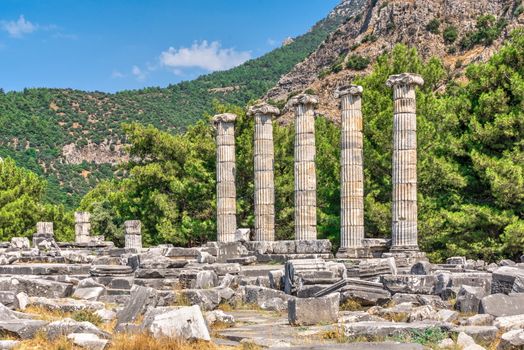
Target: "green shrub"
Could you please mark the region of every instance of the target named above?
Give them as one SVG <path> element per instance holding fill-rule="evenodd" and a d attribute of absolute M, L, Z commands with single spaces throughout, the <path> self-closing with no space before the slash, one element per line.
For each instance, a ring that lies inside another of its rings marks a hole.
<path fill-rule="evenodd" d="M 517 18 L 518 17 L 523 13 L 524 13 L 524 5 L 522 4 L 520 5 L 515 9 L 514 14 Z"/>
<path fill-rule="evenodd" d="M 349 58 L 346 65 L 347 68 L 355 70 L 363 70 L 367 68 L 369 66 L 370 60 L 369 58 L 358 55 L 353 55 L 349 57 Z"/>
<path fill-rule="evenodd" d="M 426 26 L 426 31 L 427 29 L 430 33 L 437 34 L 439 33 L 440 24 L 440 20 L 436 18 L 433 18 Z"/>
<path fill-rule="evenodd" d="M 367 34 L 362 40 L 362 43 L 366 43 L 370 42 L 370 43 L 374 42 L 378 39 L 375 35 L 371 34 Z"/>
<path fill-rule="evenodd" d="M 464 36 L 460 43 L 461 48 L 466 50 L 471 48 L 478 44 L 481 44 L 486 46 L 492 44 L 501 34 L 507 23 L 505 19 L 501 19 L 497 20 L 493 15 L 484 15 L 477 18 L 476 29 L 475 31 L 471 32 Z"/>
<path fill-rule="evenodd" d="M 443 32 L 443 37 L 446 44 L 453 44 L 456 40 L 458 36 L 458 31 L 456 27 L 454 26 L 449 26 L 445 28 Z"/>
<path fill-rule="evenodd" d="M 84 309 L 85 310 L 80 310 L 73 313 L 72 316 L 73 319 L 79 322 L 83 322 L 86 321 L 91 323 L 95 325 L 96 326 L 100 326 L 103 322 L 102 318 L 98 315 L 96 314 L 92 311 Z"/>

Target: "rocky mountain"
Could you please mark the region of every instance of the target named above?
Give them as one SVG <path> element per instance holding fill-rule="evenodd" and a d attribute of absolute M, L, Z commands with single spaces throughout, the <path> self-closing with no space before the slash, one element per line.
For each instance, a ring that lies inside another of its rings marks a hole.
<path fill-rule="evenodd" d="M 279 80 L 278 84 L 267 93 L 266 99 L 283 102 L 296 93 L 309 90 L 320 95 L 319 112 L 332 119 L 337 119 L 337 102 L 333 95 L 334 90 L 339 86 L 349 83 L 357 75 L 365 74 L 371 70 L 371 64 L 379 55 L 390 50 L 399 42 L 415 48 L 426 58 L 434 56 L 441 57 L 451 73 L 460 73 L 461 69 L 471 62 L 486 61 L 496 50 L 512 30 L 524 25 L 524 8 L 521 0 L 367 0 L 356 15 L 348 15 L 347 20 L 338 27 L 315 52 Z M 346 6 L 359 1 L 345 0 L 339 6 Z M 344 7 L 337 8 L 332 13 L 344 13 Z M 290 120 L 288 115 L 283 117 L 283 121 Z"/>
<path fill-rule="evenodd" d="M 101 180 L 121 175 L 116 164 L 126 160 L 125 141 L 121 124 L 135 121 L 175 133 L 183 131 L 187 126 L 213 112 L 213 101 L 243 106 L 250 100 L 260 98 L 277 83 L 279 78 L 317 49 L 327 36 L 349 17 L 359 11 L 363 1 L 344 1 L 332 12 L 303 35 L 287 39 L 283 46 L 232 69 L 203 76 L 193 81 L 188 81 L 162 88 L 155 87 L 112 94 L 64 89 L 26 89 L 20 92 L 4 93 L 0 88 L 0 157 L 12 157 L 22 166 L 30 169 L 47 178 L 49 184 L 47 198 L 54 202 L 64 203 L 69 207 L 75 207 L 81 196 Z"/>

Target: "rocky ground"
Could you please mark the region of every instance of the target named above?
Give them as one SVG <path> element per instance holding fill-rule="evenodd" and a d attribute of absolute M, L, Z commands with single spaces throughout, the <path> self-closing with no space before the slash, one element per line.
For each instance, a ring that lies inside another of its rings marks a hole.
<path fill-rule="evenodd" d="M 490 264 L 458 257 L 448 259 L 446 264 L 431 264 L 417 257 L 417 262 L 402 256 L 357 260 L 332 258 L 329 241 L 240 242 L 225 244 L 210 243 L 200 248 L 180 248 L 167 245 L 141 250 L 116 248 L 107 243 L 94 241 L 86 244 L 43 244 L 39 240 L 34 248 L 28 239 L 16 238 L 0 247 L 0 349 L 212 349 L 229 348 L 246 349 L 269 348 L 328 349 L 524 349 L 524 264 L 506 260 Z"/>

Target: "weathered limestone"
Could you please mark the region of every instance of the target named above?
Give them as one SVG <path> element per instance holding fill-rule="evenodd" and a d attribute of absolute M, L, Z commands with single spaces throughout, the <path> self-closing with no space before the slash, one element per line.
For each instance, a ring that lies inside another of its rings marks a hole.
<path fill-rule="evenodd" d="M 357 249 L 363 249 L 364 229 L 364 201 L 363 197 L 364 193 L 363 160 L 363 128 L 361 106 L 361 96 L 363 90 L 361 86 L 351 85 L 336 91 L 336 96 L 341 97 L 341 104 L 342 114 L 341 121 L 342 125 L 341 136 L 341 241 L 338 256 L 354 257 L 358 257 L 358 253 Z"/>
<path fill-rule="evenodd" d="M 315 123 L 314 119 L 315 115 L 314 108 L 318 101 L 316 96 L 301 94 L 290 99 L 287 106 L 295 110 L 294 178 L 295 186 L 294 194 L 295 198 L 295 240 L 313 240 L 317 238 L 316 219 L 316 176 L 315 157 L 316 153 L 315 148 Z"/>
<path fill-rule="evenodd" d="M 74 212 L 75 220 L 75 243 L 86 243 L 90 242 L 90 232 L 91 228 L 90 219 L 90 212 Z"/>
<path fill-rule="evenodd" d="M 235 140 L 234 125 L 237 115 L 229 113 L 219 114 L 214 116 L 213 120 L 216 130 L 217 156 L 216 162 L 217 198 L 217 242 L 234 242 L 237 227 L 236 216 L 236 196 L 235 173 L 236 169 L 235 162 Z"/>
<path fill-rule="evenodd" d="M 129 220 L 124 222 L 125 242 L 125 248 L 133 248 L 138 250 L 142 249 L 141 220 Z"/>
<path fill-rule="evenodd" d="M 275 237 L 275 227 L 274 225 L 275 217 L 274 159 L 274 152 L 273 133 L 272 118 L 280 113 L 279 109 L 266 103 L 260 103 L 249 108 L 248 115 L 254 116 L 255 121 L 254 144 L 254 180 L 255 192 L 254 196 L 255 216 L 255 241 L 274 241 Z"/>
<path fill-rule="evenodd" d="M 54 237 L 53 222 L 37 222 L 36 228 L 37 232 L 33 236 L 33 246 L 40 249 L 46 250 L 55 249 L 59 249 L 55 241 Z"/>
<path fill-rule="evenodd" d="M 393 172 L 392 176 L 393 184 L 392 227 L 392 251 L 418 251 L 417 232 L 417 149 L 416 126 L 416 101 L 415 86 L 422 86 L 424 82 L 421 76 L 415 74 L 406 73 L 398 75 L 392 75 L 387 82 L 387 86 L 393 88 L 394 102 L 393 147 Z"/>
<path fill-rule="evenodd" d="M 306 326 L 324 323 L 332 323 L 337 322 L 339 314 L 340 293 L 333 293 L 323 297 L 313 298 L 293 298 L 288 301 L 288 320 L 291 325 L 304 325 Z"/>

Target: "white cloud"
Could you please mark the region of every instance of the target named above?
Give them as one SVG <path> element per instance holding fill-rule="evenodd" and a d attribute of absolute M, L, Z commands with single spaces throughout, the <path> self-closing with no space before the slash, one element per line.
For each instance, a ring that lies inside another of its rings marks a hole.
<path fill-rule="evenodd" d="M 136 77 L 137 79 L 141 81 L 146 79 L 147 74 L 141 70 L 137 65 L 133 66 L 131 71 L 132 75 Z"/>
<path fill-rule="evenodd" d="M 209 71 L 225 70 L 240 65 L 251 58 L 251 53 L 246 51 L 239 52 L 232 48 L 222 48 L 220 43 L 216 41 L 209 43 L 205 40 L 200 43 L 196 42 L 189 48 L 182 47 L 178 49 L 171 47 L 166 51 L 162 52 L 160 56 L 160 62 L 162 66 L 172 69 L 176 74 L 180 74 L 181 69 L 186 68 L 200 68 Z"/>
<path fill-rule="evenodd" d="M 275 46 L 277 43 L 277 41 L 271 38 L 268 38 L 267 41 L 268 45 L 271 46 Z"/>
<path fill-rule="evenodd" d="M 126 75 L 117 70 L 114 70 L 111 75 L 111 77 L 116 79 L 119 78 L 124 78 L 125 76 Z"/>
<path fill-rule="evenodd" d="M 34 33 L 40 27 L 36 24 L 34 24 L 27 20 L 26 21 L 25 17 L 21 14 L 17 21 L 0 21 L 1 28 L 5 31 L 12 37 L 16 38 L 20 38 L 26 34 Z"/>

